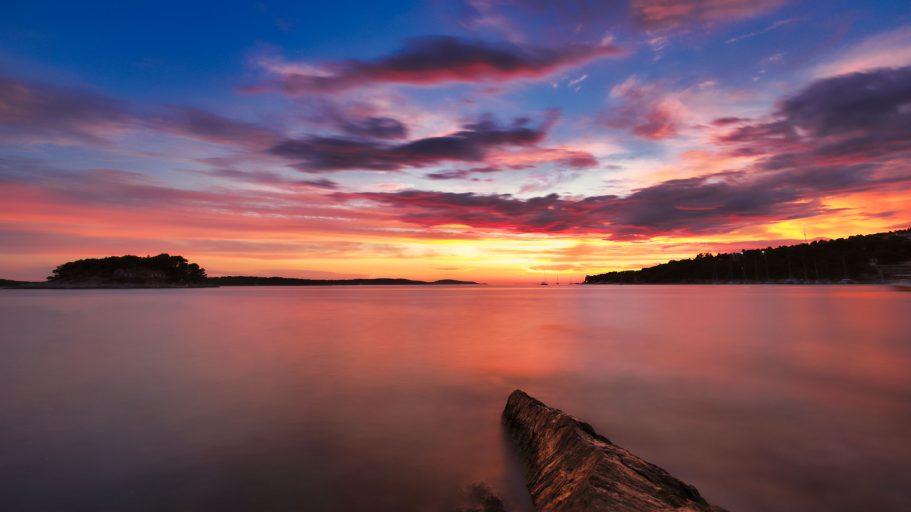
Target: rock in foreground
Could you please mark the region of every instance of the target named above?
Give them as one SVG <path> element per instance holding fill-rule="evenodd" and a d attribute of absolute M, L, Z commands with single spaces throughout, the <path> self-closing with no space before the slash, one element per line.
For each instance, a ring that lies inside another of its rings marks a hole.
<path fill-rule="evenodd" d="M 536 508 L 540 512 L 627 512 L 660 511 L 725 512 L 721 508 L 710 505 L 701 497 L 696 488 L 673 477 L 666 471 L 621 448 L 595 432 L 591 426 L 544 404 L 517 389 L 510 396 L 503 414 L 503 421 L 525 462 L 527 485 Z"/>

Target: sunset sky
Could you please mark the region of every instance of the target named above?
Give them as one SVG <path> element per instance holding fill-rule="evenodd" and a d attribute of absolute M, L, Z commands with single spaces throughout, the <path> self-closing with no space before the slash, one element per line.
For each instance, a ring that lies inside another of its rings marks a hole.
<path fill-rule="evenodd" d="M 5 4 L 0 25 L 0 278 L 43 279 L 58 263 L 83 257 L 170 252 L 200 263 L 212 275 L 241 274 L 324 278 L 361 277 L 457 278 L 506 283 L 547 280 L 578 281 L 583 275 L 641 266 L 692 255 L 903 228 L 911 226 L 911 8 L 906 1 L 666 0 L 603 1 L 479 0 L 280 2 L 14 2 Z"/>

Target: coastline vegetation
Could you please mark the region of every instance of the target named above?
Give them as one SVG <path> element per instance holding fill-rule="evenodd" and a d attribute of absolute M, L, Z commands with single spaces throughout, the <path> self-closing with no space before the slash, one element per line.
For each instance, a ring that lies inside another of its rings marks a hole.
<path fill-rule="evenodd" d="M 818 283 L 883 282 L 906 277 L 905 272 L 911 272 L 911 229 L 819 241 L 774 248 L 744 250 L 732 253 L 699 254 L 692 258 L 672 261 L 638 270 L 617 271 L 586 276 L 584 284 L 661 284 L 706 283 Z"/>
<path fill-rule="evenodd" d="M 82 259 L 65 263 L 56 267 L 47 279 L 48 285 L 114 286 L 205 286 L 207 278 L 205 269 L 181 256 L 164 253 L 155 256 L 147 256 L 143 257 L 131 255 Z"/>

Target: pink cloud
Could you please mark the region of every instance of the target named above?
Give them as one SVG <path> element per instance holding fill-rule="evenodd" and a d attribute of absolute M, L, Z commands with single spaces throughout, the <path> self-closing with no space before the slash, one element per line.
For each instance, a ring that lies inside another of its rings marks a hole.
<path fill-rule="evenodd" d="M 642 83 L 633 76 L 625 81 L 613 87 L 609 95 L 613 105 L 604 112 L 602 117 L 605 124 L 610 127 L 629 131 L 637 136 L 650 139 L 664 139 L 677 136 L 684 122 L 686 108 L 674 97 L 657 84 Z"/>
<path fill-rule="evenodd" d="M 906 25 L 894 30 L 872 36 L 838 54 L 837 56 L 820 65 L 813 71 L 817 77 L 824 77 L 883 68 L 901 67 L 911 65 L 911 26 Z"/>
<path fill-rule="evenodd" d="M 771 12 L 786 3 L 787 0 L 632 0 L 631 7 L 634 20 L 643 27 L 649 30 L 682 30 L 710 26 L 750 18 Z"/>

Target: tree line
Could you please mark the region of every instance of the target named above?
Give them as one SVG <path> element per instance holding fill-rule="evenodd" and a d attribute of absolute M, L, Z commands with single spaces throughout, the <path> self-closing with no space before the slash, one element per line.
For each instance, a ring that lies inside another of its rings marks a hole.
<path fill-rule="evenodd" d="M 65 263 L 55 268 L 51 276 L 46 279 L 50 282 L 91 282 L 121 284 L 144 284 L 151 283 L 174 284 L 203 284 L 207 278 L 205 270 L 195 263 L 190 263 L 185 257 L 164 253 L 156 256 L 141 257 L 132 255 L 82 259 Z"/>
<path fill-rule="evenodd" d="M 874 282 L 886 280 L 891 276 L 882 270 L 884 266 L 899 265 L 911 262 L 911 229 L 897 231 L 784 246 L 745 250 L 732 253 L 701 253 L 692 258 L 672 261 L 638 270 L 618 271 L 586 276 L 585 284 L 644 284 L 685 283 L 753 282 L 759 283 L 796 282 L 818 283 L 850 281 Z"/>

